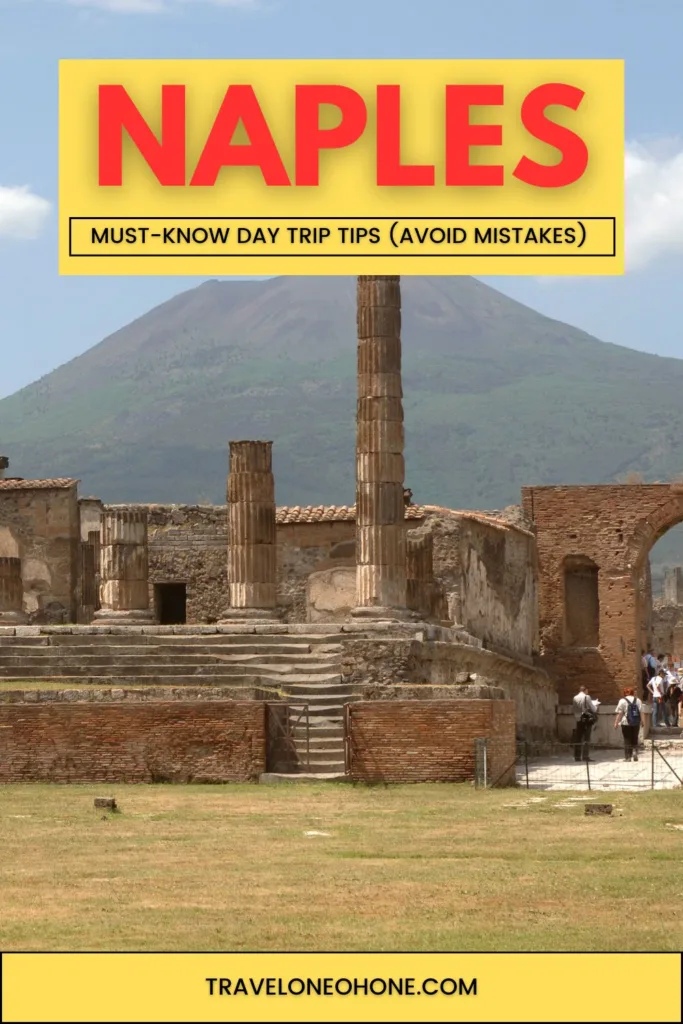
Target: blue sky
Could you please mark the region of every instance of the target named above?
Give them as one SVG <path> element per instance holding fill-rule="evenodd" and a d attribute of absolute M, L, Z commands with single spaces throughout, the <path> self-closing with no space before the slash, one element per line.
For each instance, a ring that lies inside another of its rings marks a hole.
<path fill-rule="evenodd" d="M 486 0 L 478 5 L 457 0 L 37 0 L 0 0 L 0 398 L 74 357 L 169 296 L 200 283 L 200 278 L 59 278 L 57 271 L 56 203 L 57 197 L 57 61 L 61 58 L 249 58 L 264 57 L 541 58 L 612 57 L 626 60 L 627 170 L 627 275 L 623 278 L 548 279 L 494 278 L 484 280 L 545 313 L 576 325 L 604 339 L 662 355 L 683 356 L 683 68 L 679 55 L 683 30 L 683 4 L 678 0 L 525 0 Z"/>

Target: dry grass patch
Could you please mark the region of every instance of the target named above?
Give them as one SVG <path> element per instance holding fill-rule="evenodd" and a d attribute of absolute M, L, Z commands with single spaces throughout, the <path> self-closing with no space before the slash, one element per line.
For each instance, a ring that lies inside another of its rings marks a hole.
<path fill-rule="evenodd" d="M 4 786 L 0 791 L 3 856 L 0 866 L 0 946 L 7 950 L 608 950 L 681 949 L 683 888 L 678 869 L 683 850 L 683 833 L 665 825 L 683 822 L 681 791 L 618 795 L 622 817 L 584 817 L 584 803 L 566 808 L 567 792 L 533 803 L 520 791 L 474 791 L 468 786 L 434 785 L 372 788 L 322 784 L 311 786 Z M 92 807 L 95 794 L 116 796 L 122 813 L 104 815 Z"/>

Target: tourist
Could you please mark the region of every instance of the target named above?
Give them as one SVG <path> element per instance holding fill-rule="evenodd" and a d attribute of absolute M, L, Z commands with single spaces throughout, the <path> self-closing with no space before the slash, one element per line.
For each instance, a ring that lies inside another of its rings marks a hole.
<path fill-rule="evenodd" d="M 681 688 L 678 676 L 669 670 L 666 674 L 665 711 L 667 722 L 670 727 L 676 727 L 678 723 L 678 708 L 681 692 Z"/>
<path fill-rule="evenodd" d="M 664 685 L 663 670 L 660 669 L 655 676 L 648 681 L 648 687 L 649 695 L 652 707 L 652 729 L 658 728 L 660 718 L 664 717 L 664 724 L 666 724 L 666 709 L 664 701 Z"/>
<path fill-rule="evenodd" d="M 642 709 L 642 701 L 635 696 L 634 688 L 627 688 L 618 703 L 615 717 L 614 728 L 621 726 L 624 743 L 626 761 L 638 761 L 638 748 Z"/>
<path fill-rule="evenodd" d="M 574 748 L 574 758 L 577 762 L 582 760 L 591 761 L 588 755 L 591 731 L 597 719 L 597 703 L 592 700 L 585 686 L 581 686 L 578 693 L 573 697 L 573 707 L 575 722 L 575 726 L 573 738 Z"/>
<path fill-rule="evenodd" d="M 646 654 L 646 658 L 648 669 L 648 677 L 650 678 L 654 677 L 661 666 L 660 661 L 655 657 L 653 649 L 651 647 Z"/>

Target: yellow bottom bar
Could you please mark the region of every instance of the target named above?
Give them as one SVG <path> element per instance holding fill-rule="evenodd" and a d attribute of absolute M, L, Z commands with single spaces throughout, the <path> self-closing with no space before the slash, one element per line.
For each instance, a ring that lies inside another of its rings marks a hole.
<path fill-rule="evenodd" d="M 300 953 L 266 954 L 139 954 L 96 953 L 90 954 L 3 954 L 3 1022 L 118 1021 L 190 1022 L 199 1021 L 539 1021 L 680 1022 L 681 1001 L 681 957 L 677 954 L 416 954 Z"/>

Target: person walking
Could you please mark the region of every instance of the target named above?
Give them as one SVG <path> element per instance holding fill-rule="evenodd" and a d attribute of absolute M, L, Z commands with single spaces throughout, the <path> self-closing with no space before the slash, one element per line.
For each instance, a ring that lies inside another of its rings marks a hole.
<path fill-rule="evenodd" d="M 615 717 L 614 728 L 621 726 L 624 743 L 626 761 L 638 761 L 638 749 L 642 710 L 642 702 L 635 695 L 634 688 L 627 688 L 618 703 Z"/>
<path fill-rule="evenodd" d="M 578 762 L 582 760 L 589 761 L 593 760 L 589 757 L 589 746 L 591 731 L 597 719 L 597 706 L 590 696 L 585 686 L 581 686 L 573 699 L 573 708 L 575 721 L 574 738 L 574 759 Z"/>
<path fill-rule="evenodd" d="M 666 696 L 667 713 L 669 725 L 674 728 L 678 726 L 678 709 L 682 692 L 679 680 L 677 674 L 673 674 L 667 689 Z"/>
<path fill-rule="evenodd" d="M 648 682 L 648 689 L 652 707 L 652 728 L 656 729 L 660 723 L 660 718 L 664 717 L 664 724 L 666 724 L 666 717 L 664 699 L 664 682 L 663 673 L 660 668 L 656 675 L 651 678 Z"/>

